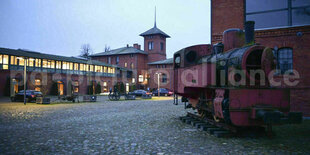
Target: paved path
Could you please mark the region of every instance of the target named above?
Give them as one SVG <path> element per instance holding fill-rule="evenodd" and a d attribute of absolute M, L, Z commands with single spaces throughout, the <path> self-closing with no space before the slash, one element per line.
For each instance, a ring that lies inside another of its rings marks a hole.
<path fill-rule="evenodd" d="M 171 100 L 167 101 L 149 101 L 141 100 L 139 101 L 103 101 L 99 103 L 60 104 L 52 105 L 38 105 L 33 103 L 25 106 L 20 103 L 4 104 L 0 104 L 0 154 L 106 154 L 228 154 L 250 154 L 273 153 L 289 153 L 280 149 L 261 145 L 258 139 L 221 138 L 217 138 L 207 134 L 181 122 L 177 117 L 186 115 L 182 105 L 174 106 Z"/>

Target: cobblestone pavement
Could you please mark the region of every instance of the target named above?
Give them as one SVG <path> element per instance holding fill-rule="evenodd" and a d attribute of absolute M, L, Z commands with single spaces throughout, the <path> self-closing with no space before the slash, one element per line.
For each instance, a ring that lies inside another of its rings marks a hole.
<path fill-rule="evenodd" d="M 0 154 L 228 154 L 249 154 L 278 153 L 283 154 L 292 153 L 287 151 L 296 151 L 296 153 L 305 153 L 310 150 L 294 150 L 284 149 L 280 147 L 271 147 L 261 144 L 259 139 L 241 138 L 217 138 L 207 134 L 206 132 L 197 130 L 191 126 L 181 122 L 177 117 L 186 115 L 182 105 L 176 106 L 172 104 L 172 100 L 152 101 L 138 100 L 140 101 L 103 101 L 95 103 L 87 103 L 40 105 L 32 103 L 25 106 L 20 103 L 0 104 Z"/>

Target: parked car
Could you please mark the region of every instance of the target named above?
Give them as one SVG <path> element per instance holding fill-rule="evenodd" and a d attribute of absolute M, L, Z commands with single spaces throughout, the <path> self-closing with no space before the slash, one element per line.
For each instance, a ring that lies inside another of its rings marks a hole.
<path fill-rule="evenodd" d="M 26 101 L 29 102 L 36 101 L 36 98 L 40 96 L 41 98 L 42 94 L 40 91 L 30 90 L 26 90 Z M 11 97 L 11 101 L 13 102 L 16 101 L 24 101 L 24 90 L 23 90 L 19 91 L 19 92 L 14 95 L 16 96 Z"/>
<path fill-rule="evenodd" d="M 137 96 L 141 96 L 145 94 L 147 95 L 151 95 L 151 93 L 144 90 L 136 90 L 132 92 L 129 92 L 128 94 Z"/>
<path fill-rule="evenodd" d="M 173 95 L 173 92 L 165 88 L 160 88 L 159 90 L 160 96 L 169 96 Z M 153 95 L 158 96 L 158 89 L 157 89 L 153 91 Z"/>

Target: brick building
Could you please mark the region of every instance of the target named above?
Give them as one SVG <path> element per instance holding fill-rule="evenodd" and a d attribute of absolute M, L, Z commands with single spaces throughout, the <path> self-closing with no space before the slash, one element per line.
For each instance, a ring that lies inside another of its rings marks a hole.
<path fill-rule="evenodd" d="M 212 34 L 211 39 L 212 44 L 222 42 L 222 34 L 226 29 L 235 28 L 243 29 L 245 21 L 255 21 L 255 42 L 269 47 L 273 48 L 277 61 L 277 69 L 280 71 L 276 73 L 276 77 L 279 83 L 280 82 L 282 87 L 288 87 L 283 85 L 283 81 L 286 78 L 293 81 L 295 76 L 290 73 L 291 70 L 295 70 L 300 74 L 299 83 L 291 91 L 290 97 L 291 101 L 291 111 L 302 111 L 305 116 L 310 116 L 310 72 L 309 74 L 310 66 L 310 1 L 298 0 L 284 0 L 278 1 L 262 0 L 258 1 L 252 0 L 236 0 L 232 1 L 222 0 L 211 0 L 211 30 Z"/>
<path fill-rule="evenodd" d="M 94 92 L 97 84 L 101 85 L 101 92 L 107 92 L 116 82 L 121 80 L 125 82 L 125 83 L 131 79 L 131 70 L 99 61 L 93 60 L 89 60 L 73 57 L 69 57 L 47 54 L 19 49 L 17 50 L 14 49 L 0 48 L 0 96 L 7 95 L 13 95 L 24 88 L 23 80 L 24 74 L 24 65 L 27 64 L 27 78 L 26 83 L 27 89 L 40 91 L 44 94 L 63 95 L 69 95 L 73 93 L 86 94 L 90 91 Z"/>
<path fill-rule="evenodd" d="M 150 88 L 150 90 L 158 88 L 158 72 L 160 80 L 159 83 L 161 88 L 166 88 L 172 90 L 173 86 L 171 81 L 169 80 L 173 78 L 172 69 L 173 63 L 172 59 L 166 59 L 166 39 L 171 37 L 165 33 L 157 27 L 155 19 L 154 27 L 150 29 L 145 32 L 140 34 L 144 39 L 144 50 L 141 50 L 141 45 L 137 44 L 133 44 L 133 46 L 128 46 L 104 52 L 98 53 L 91 55 L 92 60 L 100 61 L 108 64 L 115 65 L 120 67 L 127 68 L 132 70 L 133 76 L 131 80 L 131 84 L 136 84 L 138 89 L 145 89 Z"/>

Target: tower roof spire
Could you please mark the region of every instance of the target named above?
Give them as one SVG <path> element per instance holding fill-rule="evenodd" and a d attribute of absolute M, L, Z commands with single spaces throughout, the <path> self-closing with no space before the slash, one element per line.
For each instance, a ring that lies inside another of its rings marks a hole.
<path fill-rule="evenodd" d="M 158 27 L 156 25 L 156 5 L 155 8 L 155 18 L 154 23 L 154 27 Z"/>

